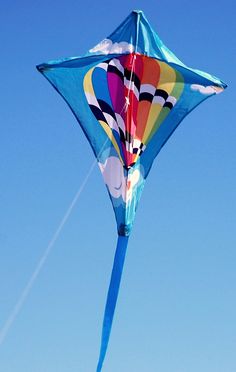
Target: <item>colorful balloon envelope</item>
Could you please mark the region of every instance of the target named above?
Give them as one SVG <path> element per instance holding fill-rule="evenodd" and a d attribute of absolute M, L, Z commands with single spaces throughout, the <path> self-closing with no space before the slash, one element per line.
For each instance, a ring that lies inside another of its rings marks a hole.
<path fill-rule="evenodd" d="M 97 367 L 97 372 L 101 371 L 108 343 L 122 272 L 128 240 L 133 224 L 136 211 L 144 185 L 145 180 L 155 158 L 163 146 L 186 115 L 207 98 L 221 92 L 226 88 L 226 84 L 217 78 L 201 71 L 188 68 L 165 46 L 151 27 L 141 11 L 133 11 L 113 33 L 93 48 L 84 57 L 74 57 L 42 64 L 36 67 L 49 81 L 65 100 L 71 109 L 84 132 L 92 148 L 105 181 L 115 214 L 117 224 L 118 240 L 106 305 L 104 317 L 100 356 Z"/>

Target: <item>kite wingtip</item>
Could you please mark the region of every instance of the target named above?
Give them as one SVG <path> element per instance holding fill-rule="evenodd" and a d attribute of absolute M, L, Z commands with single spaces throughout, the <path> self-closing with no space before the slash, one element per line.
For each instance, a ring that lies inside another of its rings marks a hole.
<path fill-rule="evenodd" d="M 41 73 L 42 73 L 46 70 L 50 69 L 50 68 L 49 64 L 43 63 L 42 64 L 36 65 L 36 69 Z"/>
<path fill-rule="evenodd" d="M 38 64 L 40 65 L 36 65 L 36 69 L 40 72 L 42 72 L 43 68 L 44 65 L 42 64 Z"/>
<path fill-rule="evenodd" d="M 228 86 L 229 85 L 224 82 L 222 82 L 223 87 L 225 90 Z"/>

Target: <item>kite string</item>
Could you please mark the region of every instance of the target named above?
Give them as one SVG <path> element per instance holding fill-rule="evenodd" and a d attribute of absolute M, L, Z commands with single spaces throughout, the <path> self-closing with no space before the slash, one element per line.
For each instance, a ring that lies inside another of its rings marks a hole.
<path fill-rule="evenodd" d="M 97 162 L 97 159 L 95 159 L 83 181 L 68 208 L 51 239 L 48 244 L 43 254 L 37 264 L 33 273 L 27 283 L 14 307 L 10 313 L 8 317 L 0 331 L 0 345 L 3 343 L 10 329 L 13 324 L 26 300 L 29 295 L 31 290 L 47 259 L 64 226 L 70 216 L 72 211 L 82 192 Z M 101 153 L 107 141 L 106 140 L 99 154 Z"/>

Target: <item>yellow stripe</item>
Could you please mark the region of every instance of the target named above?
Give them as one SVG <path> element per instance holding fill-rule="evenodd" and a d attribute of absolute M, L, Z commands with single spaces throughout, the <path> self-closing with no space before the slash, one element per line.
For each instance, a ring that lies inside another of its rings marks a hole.
<path fill-rule="evenodd" d="M 83 84 L 84 88 L 84 90 L 86 93 L 90 93 L 90 94 L 95 96 L 95 94 L 92 84 L 92 74 L 95 68 L 96 67 L 92 68 L 86 73 L 86 74 L 84 78 Z"/>
<path fill-rule="evenodd" d="M 160 79 L 158 83 L 157 89 L 162 89 L 168 93 L 169 96 L 173 89 L 176 82 L 176 74 L 174 69 L 164 62 L 159 61 L 160 69 Z M 157 104 L 152 104 L 150 109 L 148 118 L 144 134 L 142 141 L 145 145 L 146 144 L 153 129 L 163 108 L 159 103 L 155 103 Z"/>
<path fill-rule="evenodd" d="M 120 152 L 120 149 L 114 136 L 113 135 L 111 128 L 109 127 L 107 123 L 101 120 L 98 120 L 98 121 L 101 125 L 114 146 L 115 150 L 116 150 L 119 157 L 123 165 L 124 165 L 124 162 Z M 89 70 L 86 75 L 85 75 L 83 84 L 85 92 L 90 94 L 96 98 L 92 83 L 92 75 L 94 70 L 96 66 L 95 67 Z"/>
<path fill-rule="evenodd" d="M 113 135 L 111 128 L 108 126 L 106 122 L 99 120 L 99 122 L 105 131 L 108 137 L 111 141 L 114 146 L 115 150 L 116 150 L 119 157 L 123 165 L 125 165 L 122 157 L 120 151 L 119 147 L 116 141 L 114 136 Z"/>

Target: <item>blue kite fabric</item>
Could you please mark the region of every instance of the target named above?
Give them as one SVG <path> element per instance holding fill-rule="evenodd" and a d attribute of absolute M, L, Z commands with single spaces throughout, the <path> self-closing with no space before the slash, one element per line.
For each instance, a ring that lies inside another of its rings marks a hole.
<path fill-rule="evenodd" d="M 163 146 L 186 115 L 207 98 L 221 92 L 226 88 L 226 84 L 219 79 L 204 72 L 187 67 L 166 47 L 149 24 L 142 11 L 133 11 L 113 33 L 91 49 L 82 57 L 75 57 L 52 61 L 37 66 L 38 70 L 43 74 L 64 99 L 70 107 L 86 136 L 94 152 L 111 200 L 116 219 L 118 235 L 118 241 L 104 318 L 101 351 L 97 371 L 101 370 L 106 351 L 120 283 L 126 248 L 145 181 L 154 160 Z"/>

